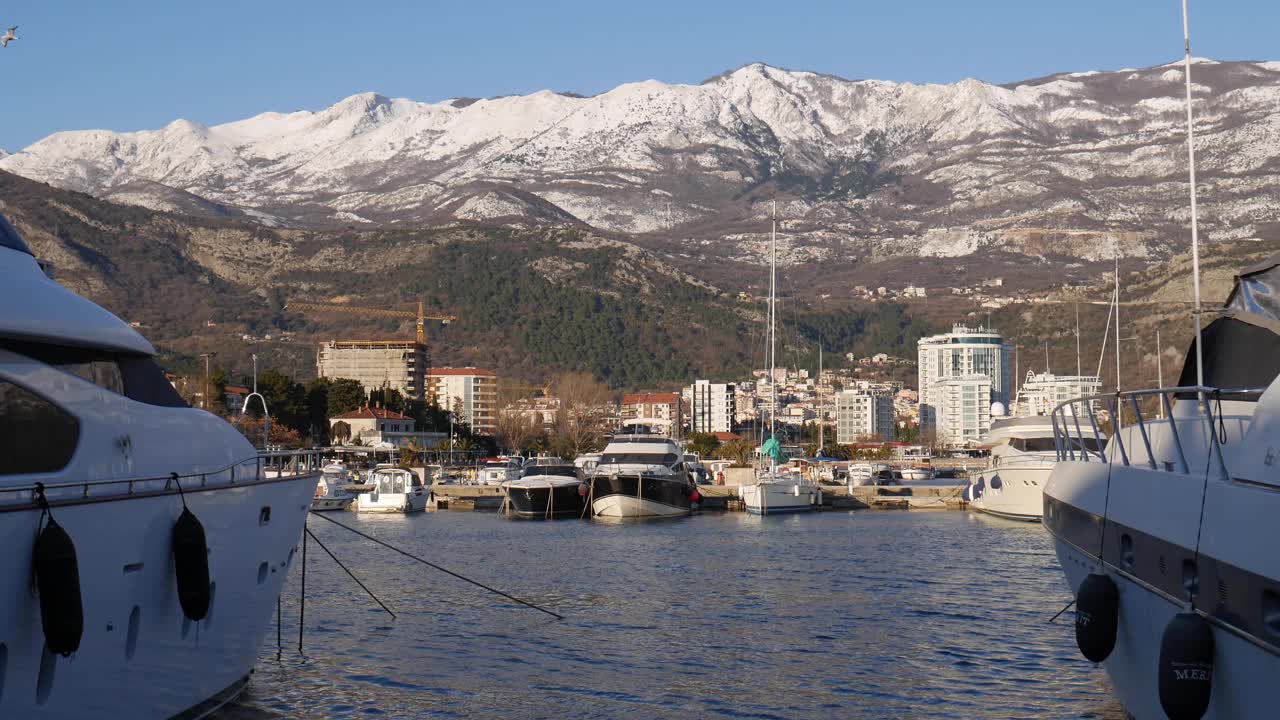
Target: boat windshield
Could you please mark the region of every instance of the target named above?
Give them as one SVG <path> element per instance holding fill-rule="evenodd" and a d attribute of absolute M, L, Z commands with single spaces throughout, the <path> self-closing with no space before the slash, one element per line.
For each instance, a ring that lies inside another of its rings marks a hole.
<path fill-rule="evenodd" d="M 405 471 L 398 471 L 394 472 L 384 472 L 376 473 L 378 490 L 379 493 L 406 493 L 412 488 L 421 486 L 416 475 Z"/>
<path fill-rule="evenodd" d="M 527 466 L 522 473 L 520 477 L 525 477 L 545 475 L 576 477 L 577 473 L 576 467 L 572 465 L 536 465 L 532 466 Z"/>
<path fill-rule="evenodd" d="M 1025 452 L 1056 452 L 1057 448 L 1054 439 L 1050 438 L 1011 438 L 1008 444 L 1014 449 Z M 1084 449 L 1090 451 L 1101 451 L 1101 447 L 1095 438 L 1086 437 L 1082 438 L 1072 438 L 1071 442 L 1080 450 L 1082 445 Z"/>
<path fill-rule="evenodd" d="M 599 461 L 599 465 L 612 465 L 616 464 L 623 465 L 629 464 L 634 465 L 670 465 L 679 460 L 680 456 L 674 453 L 659 454 L 655 453 L 612 453 L 603 455 Z"/>

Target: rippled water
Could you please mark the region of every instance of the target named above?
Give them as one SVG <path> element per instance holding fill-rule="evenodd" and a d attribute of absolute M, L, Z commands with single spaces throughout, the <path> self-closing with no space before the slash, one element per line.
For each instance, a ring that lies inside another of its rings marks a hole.
<path fill-rule="evenodd" d="M 1043 528 L 957 512 L 862 511 L 761 518 L 739 513 L 712 513 L 678 520 L 624 524 L 511 521 L 491 513 L 441 512 L 410 517 L 339 515 L 334 517 L 469 576 L 564 613 L 560 622 L 394 555 L 315 517 L 312 530 L 400 616 L 393 622 L 314 545 L 309 548 L 304 655 L 297 654 L 298 568 L 285 591 L 282 658 L 278 661 L 273 631 L 247 694 L 221 718 L 327 717 L 686 718 L 1122 718 L 1101 671 L 1080 658 L 1074 646 L 1070 613 L 1052 625 L 1046 622 L 1070 598 Z"/>

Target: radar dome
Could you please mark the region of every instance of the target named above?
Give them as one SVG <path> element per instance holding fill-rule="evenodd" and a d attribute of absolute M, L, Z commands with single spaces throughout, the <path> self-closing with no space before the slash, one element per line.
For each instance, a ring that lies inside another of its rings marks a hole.
<path fill-rule="evenodd" d="M 999 417 L 1003 417 L 1006 413 L 1006 409 L 1003 403 L 997 401 L 992 403 L 990 413 L 992 418 Z"/>

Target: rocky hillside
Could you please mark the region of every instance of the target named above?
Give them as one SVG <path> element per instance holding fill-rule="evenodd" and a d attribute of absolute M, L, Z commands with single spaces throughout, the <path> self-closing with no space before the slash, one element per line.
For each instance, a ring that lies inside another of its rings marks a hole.
<path fill-rule="evenodd" d="M 1089 276 L 1118 249 L 1126 257 L 1151 263 L 1186 247 L 1186 161 L 1180 64 L 1110 72 L 1069 73 L 996 87 L 972 79 L 944 86 L 840 78 L 754 64 L 691 86 L 642 81 L 590 98 L 543 92 L 525 96 L 423 103 L 368 94 L 350 97 L 322 111 L 266 114 L 212 128 L 181 119 L 160 130 L 131 133 L 92 131 L 57 133 L 0 161 L 0 169 L 123 203 L 282 227 L 447 226 L 466 221 L 528 227 L 554 225 L 633 235 L 637 241 L 698 263 L 759 262 L 770 198 L 778 197 L 786 234 L 784 262 L 885 264 L 892 276 L 909 277 L 892 262 L 898 258 L 957 259 L 1007 254 L 1015 266 L 1051 265 L 1057 275 Z M 1280 64 L 1200 61 L 1194 67 L 1204 237 L 1211 241 L 1277 237 L 1280 188 L 1270 180 L 1280 168 Z"/>

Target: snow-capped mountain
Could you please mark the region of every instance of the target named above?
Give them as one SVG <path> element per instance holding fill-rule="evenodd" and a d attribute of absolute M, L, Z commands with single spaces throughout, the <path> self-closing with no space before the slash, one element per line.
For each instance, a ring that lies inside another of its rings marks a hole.
<path fill-rule="evenodd" d="M 753 64 L 694 85 L 634 82 L 590 98 L 540 92 L 525 96 L 425 103 L 370 94 L 352 96 L 320 112 L 268 113 L 211 128 L 181 119 L 159 130 L 130 133 L 87 131 L 57 133 L 0 161 L 0 169 L 121 202 L 186 213 L 239 216 L 269 225 L 441 224 L 466 220 L 523 224 L 576 223 L 698 247 L 720 245 L 748 255 L 768 198 L 779 197 L 796 258 L 911 255 L 961 256 L 992 247 L 1029 255 L 1109 259 L 1117 242 L 1128 256 L 1158 257 L 1186 243 L 1186 164 L 1182 66 L 1178 63 L 1144 69 L 1063 74 L 1000 87 L 970 79 L 945 86 L 854 80 Z M 1280 187 L 1272 181 L 1280 166 L 1280 64 L 1200 61 L 1193 68 L 1204 229 L 1210 239 L 1260 238 L 1280 226 Z"/>

